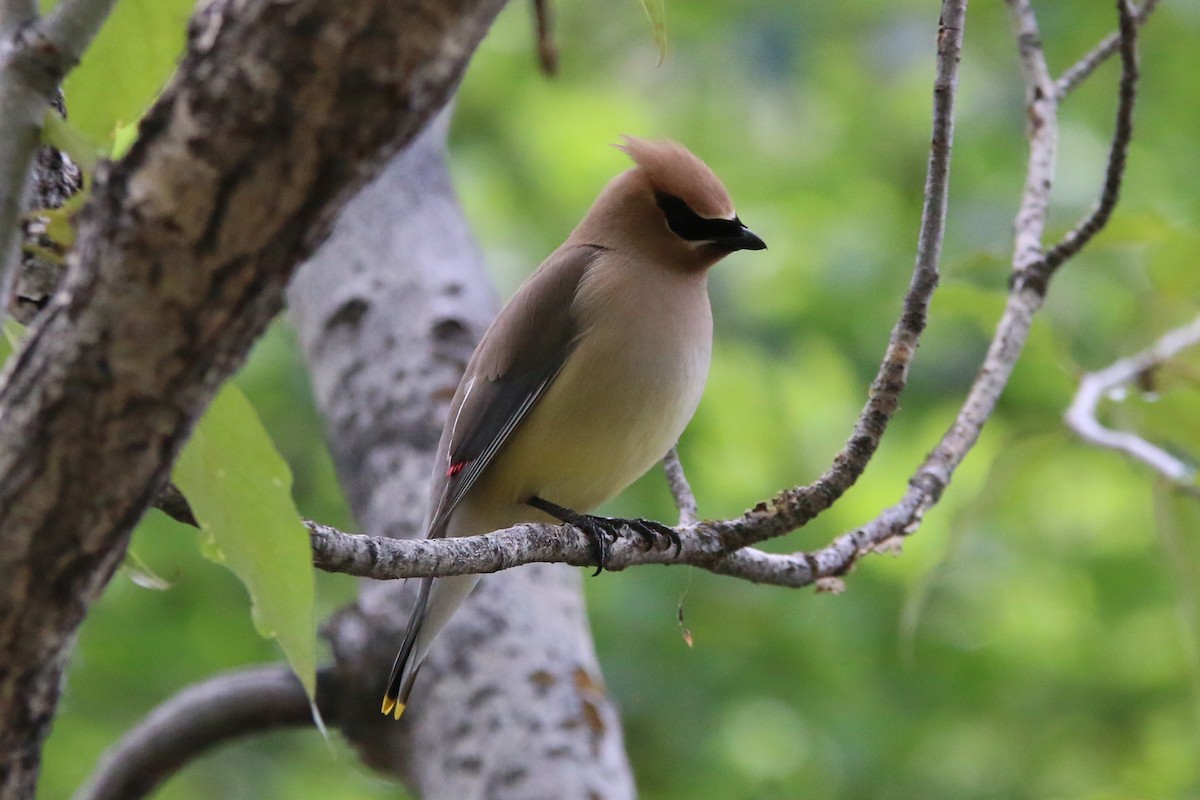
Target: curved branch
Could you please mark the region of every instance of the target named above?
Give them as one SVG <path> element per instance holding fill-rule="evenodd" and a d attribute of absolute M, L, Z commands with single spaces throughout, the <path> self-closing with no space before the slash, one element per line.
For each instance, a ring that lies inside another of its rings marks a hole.
<path fill-rule="evenodd" d="M 788 576 L 791 586 L 846 572 L 861 554 L 888 546 L 892 538 L 906 536 L 916 531 L 926 511 L 936 503 L 993 412 L 1028 337 L 1033 317 L 1044 302 L 1046 283 L 1023 279 L 1039 260 L 1040 245 L 1052 184 L 1057 142 L 1056 97 L 1043 54 L 1036 19 L 1028 0 L 1008 0 L 1015 20 L 1022 67 L 1027 87 L 1030 140 L 1026 182 L 1016 220 L 1013 265 L 1015 280 L 983 364 L 954 423 L 910 479 L 905 497 L 865 526 L 842 536 L 818 553 L 777 556 L 763 553 L 736 553 L 729 559 L 730 574 Z M 1119 187 L 1128 140 L 1136 76 L 1135 29 L 1125 0 L 1117 0 L 1122 40 L 1123 66 L 1120 107 L 1113 148 L 1121 155 L 1110 155 L 1105 197 L 1110 183 Z M 1107 221 L 1112 206 L 1101 216 L 1094 215 L 1098 231 Z M 1116 203 L 1116 189 L 1111 192 L 1111 205 Z M 1064 260 L 1078 251 L 1079 247 L 1064 255 Z"/>
<path fill-rule="evenodd" d="M 1193 483 L 1197 469 L 1135 434 L 1113 430 L 1102 425 L 1097 418 L 1096 413 L 1101 398 L 1110 391 L 1134 382 L 1141 375 L 1168 360 L 1181 351 L 1200 344 L 1200 316 L 1190 323 L 1167 333 L 1150 347 L 1137 354 L 1120 360 L 1097 372 L 1088 374 L 1082 378 L 1074 399 L 1065 415 L 1065 423 L 1086 442 L 1121 452 L 1143 463 L 1175 483 L 1194 489 Z"/>
<path fill-rule="evenodd" d="M 613 570 L 643 563 L 684 563 L 736 575 L 747 555 L 727 555 L 748 545 L 791 532 L 831 505 L 857 480 L 874 452 L 906 386 L 909 366 L 925 325 L 930 299 L 938 281 L 938 269 L 945 224 L 954 123 L 954 103 L 965 20 L 966 0 L 945 0 L 939 22 L 931 140 L 923 210 L 913 277 L 868 400 L 849 439 L 828 470 L 813 484 L 786 490 L 736 519 L 702 523 L 682 529 L 682 545 L 678 552 L 646 552 L 627 540 L 616 542 L 605 566 Z M 573 528 L 527 524 L 483 536 L 446 540 L 395 541 L 347 534 L 310 521 L 315 564 L 322 569 L 378 579 L 492 572 L 535 561 L 596 566 L 585 535 Z M 756 573 L 749 579 L 790 584 L 793 578 Z"/>
<path fill-rule="evenodd" d="M 74 796 L 74 800 L 134 800 L 148 796 L 154 788 L 209 749 L 236 738 L 282 728 L 312 726 L 312 712 L 304 689 L 290 669 L 278 664 L 219 675 L 185 689 L 158 706 L 105 753 L 85 785 Z M 317 702 L 323 717 L 329 722 L 339 705 L 333 698 L 332 677 L 326 670 L 318 673 Z"/>
<path fill-rule="evenodd" d="M 1135 16 L 1127 0 L 1117 0 L 1119 23 L 1119 47 L 1122 63 L 1116 120 L 1103 186 L 1099 200 L 1092 212 L 1072 229 L 1061 241 L 1048 251 L 1040 264 L 1031 267 L 1031 271 L 1040 274 L 1043 283 L 1060 265 L 1077 253 L 1106 225 L 1118 201 L 1126 164 L 1126 158 L 1132 135 L 1132 119 L 1139 73 L 1136 47 L 1137 29 Z"/>
<path fill-rule="evenodd" d="M 1015 280 L 982 366 L 954 423 L 909 480 L 909 487 L 902 499 L 865 526 L 842 536 L 815 554 L 776 555 L 756 552 L 735 553 L 728 559 L 727 572 L 749 578 L 783 576 L 790 585 L 804 585 L 821 578 L 842 575 L 864 553 L 887 547 L 894 538 L 907 536 L 918 529 L 925 512 L 937 503 L 956 469 L 975 444 L 984 424 L 993 412 L 1028 337 L 1033 317 L 1042 305 L 1051 271 L 1043 273 L 1034 268 L 1046 262 L 1039 256 L 1051 189 L 1057 145 L 1057 97 L 1045 60 L 1036 18 L 1028 0 L 1008 0 L 1015 22 L 1022 70 L 1026 81 L 1030 140 L 1025 186 L 1016 219 L 1013 264 Z M 1116 200 L 1117 191 L 1124 168 L 1124 152 L 1131 130 L 1130 119 L 1136 82 L 1135 28 L 1126 0 L 1117 0 L 1124 68 L 1120 85 L 1121 103 L 1104 196 L 1105 213 L 1093 215 L 1094 227 L 1062 260 L 1072 257 L 1106 222 Z M 1027 279 L 1031 272 L 1041 276 L 1042 281 Z"/>
<path fill-rule="evenodd" d="M 1043 303 L 1045 287 L 1015 281 L 982 367 L 953 425 L 913 475 L 903 498 L 868 524 L 842 536 L 817 553 L 768 554 L 749 547 L 728 552 L 739 541 L 756 541 L 785 532 L 798 510 L 776 499 L 772 505 L 762 504 L 737 520 L 702 523 L 682 530 L 680 552 L 644 552 L 632 540 L 617 541 L 606 564 L 612 570 L 639 563 L 685 563 L 753 581 L 797 587 L 845 574 L 863 553 L 887 547 L 893 538 L 909 535 L 918 528 L 926 511 L 938 500 L 994 410 L 1029 333 L 1033 317 Z M 318 567 L 381 577 L 405 574 L 454 574 L 468 561 L 475 567 L 490 570 L 547 558 L 579 565 L 592 565 L 586 539 L 575 529 L 527 525 L 483 536 L 477 544 L 469 540 L 393 543 L 404 548 L 397 553 L 391 543 L 366 541 L 363 537 L 335 536 L 327 529 L 313 532 Z M 1038 261 L 1052 181 L 1057 141 L 1056 97 L 1042 51 L 1036 20 L 1028 0 L 1010 0 L 1017 27 L 1023 69 L 1029 91 L 1030 147 L 1025 188 L 1017 215 L 1013 260 L 1015 275 Z M 1123 52 L 1132 53 L 1133 26 L 1128 23 L 1128 8 L 1121 3 Z M 1122 83 L 1122 98 L 1133 88 L 1129 74 L 1135 60 L 1127 55 Z M 821 480 L 813 486 L 791 491 L 801 499 L 822 486 Z M 1123 166 L 1123 160 L 1110 157 L 1110 174 L 1114 165 Z M 1128 114 L 1133 103 L 1122 100 L 1123 114 Z"/>
<path fill-rule="evenodd" d="M 944 0 L 938 27 L 936 70 L 933 92 L 932 131 L 920 228 L 914 271 L 899 318 L 892 331 L 885 355 L 870 389 L 869 398 L 855 424 L 852 434 L 829 468 L 812 484 L 786 490 L 734 520 L 708 524 L 720 535 L 724 553 L 797 530 L 831 505 L 859 478 L 876 449 L 889 422 L 898 407 L 900 396 L 907 384 L 908 370 L 926 323 L 930 300 L 940 278 L 938 269 L 945 225 L 954 124 L 954 107 L 965 20 L 967 0 Z"/>
<path fill-rule="evenodd" d="M 767 554 L 743 545 L 791 531 L 828 505 L 852 482 L 861 458 L 869 455 L 902 385 L 909 357 L 924 318 L 923 310 L 934 285 L 943 207 L 951 128 L 953 70 L 961 40 L 963 3 L 947 3 L 939 45 L 939 73 L 929 197 L 916 275 L 906 303 L 906 315 L 896 327 L 889 353 L 850 442 L 821 480 L 811 486 L 790 490 L 733 520 L 701 523 L 682 528 L 679 551 L 644 551 L 633 537 L 615 542 L 605 566 L 614 570 L 641 563 L 688 564 L 753 581 L 796 587 L 845 574 L 862 554 L 889 546 L 889 540 L 915 532 L 927 510 L 936 504 L 994 409 L 1028 336 L 1033 317 L 1044 301 L 1044 287 L 1015 281 L 984 362 L 955 421 L 912 477 L 904 497 L 865 526 L 845 534 L 815 553 Z M 494 571 L 537 561 L 563 562 L 579 566 L 596 566 L 589 540 L 574 527 L 526 524 L 474 538 L 398 541 L 351 535 L 309 522 L 315 564 L 322 569 L 381 579 Z M 1029 98 L 1030 144 L 1025 187 L 1016 219 L 1013 266 L 1017 275 L 1039 260 L 1057 145 L 1056 95 L 1042 51 L 1036 20 L 1028 0 L 1011 0 Z M 1126 53 L 1131 49 L 1127 7 L 1122 9 Z M 1123 76 L 1122 95 L 1133 85 Z M 1127 114 L 1132 103 L 1122 103 Z"/>

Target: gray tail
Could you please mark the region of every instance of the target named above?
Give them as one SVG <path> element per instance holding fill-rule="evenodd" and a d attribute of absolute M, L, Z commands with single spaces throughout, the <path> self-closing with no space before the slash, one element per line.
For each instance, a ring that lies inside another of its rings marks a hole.
<path fill-rule="evenodd" d="M 423 578 L 416 603 L 411 614 L 405 636 L 394 663 L 382 703 L 382 714 L 394 714 L 395 719 L 400 719 L 406 707 L 420 664 L 413 662 L 415 645 L 426 617 L 427 607 L 433 578 Z"/>

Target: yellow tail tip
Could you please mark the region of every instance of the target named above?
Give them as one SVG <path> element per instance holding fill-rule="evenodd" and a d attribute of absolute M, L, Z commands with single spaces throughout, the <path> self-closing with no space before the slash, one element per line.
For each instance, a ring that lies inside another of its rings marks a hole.
<path fill-rule="evenodd" d="M 399 720 L 403 714 L 406 708 L 406 704 L 397 702 L 395 698 L 385 696 L 382 702 L 381 713 L 386 716 L 393 713 L 394 719 Z"/>

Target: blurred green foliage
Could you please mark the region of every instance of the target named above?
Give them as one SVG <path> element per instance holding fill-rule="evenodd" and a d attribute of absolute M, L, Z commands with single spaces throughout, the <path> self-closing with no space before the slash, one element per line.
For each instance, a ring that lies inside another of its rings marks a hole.
<path fill-rule="evenodd" d="M 1100 800 L 1200 797 L 1200 510 L 1156 484 L 1144 468 L 1075 442 L 1060 422 L 1080 374 L 1135 351 L 1197 313 L 1200 204 L 1199 13 L 1195 4 L 1168 2 L 1144 31 L 1136 133 L 1121 205 L 1109 229 L 1058 277 L 994 421 L 901 557 L 868 557 L 837 597 L 753 586 L 686 569 L 640 569 L 588 581 L 598 651 L 625 719 L 628 747 L 646 800 L 724 798 L 1050 798 Z M 663 66 L 643 8 L 629 3 L 557 3 L 560 76 L 538 76 L 529 8 L 513 3 L 479 52 L 460 92 L 452 145 L 457 183 L 500 286 L 507 292 L 569 232 L 607 178 L 628 164 L 610 145 L 622 133 L 679 138 L 726 180 L 743 219 L 771 245 L 765 253 L 739 254 L 717 268 L 711 278 L 718 340 L 708 392 L 681 448 L 706 516 L 730 515 L 827 467 L 861 406 L 911 271 L 927 149 L 936 3 L 905 0 L 797 4 L 788 0 L 667 2 L 668 51 Z M 1024 168 L 1022 89 L 1006 9 L 999 2 L 974 4 L 968 17 L 943 280 L 901 412 L 861 483 L 817 522 L 772 548 L 816 548 L 899 498 L 908 476 L 952 418 L 977 367 L 1003 302 L 1012 221 Z M 196 556 L 196 535 L 154 513 L 135 535 L 135 551 L 174 587 L 153 593 L 118 575 L 84 627 L 55 731 L 47 746 L 42 796 L 66 797 L 123 729 L 179 688 L 221 670 L 277 657 L 253 632 L 244 591 L 230 575 Z M 315 733 L 294 733 L 231 745 L 169 782 L 163 798 L 383 797 L 396 790 L 368 774 L 340 743 L 332 756 Z M 163 82 L 163 66 L 182 41 L 183 2 L 121 0 L 114 24 L 67 85 L 72 119 L 97 138 L 136 115 Z M 270 332 L 239 379 L 293 469 L 304 514 L 353 529 L 339 496 L 292 338 L 282 324 Z M 1065 104 L 1050 236 L 1061 235 L 1097 196 L 1115 104 L 1116 65 L 1107 64 Z M 1200 453 L 1196 397 L 1200 360 L 1170 364 L 1155 395 L 1106 403 L 1105 420 L 1138 429 L 1186 458 Z M 1059 73 L 1114 27 L 1114 9 L 1094 0 L 1037 2 L 1050 64 Z M 661 476 L 650 474 L 613 505 L 613 512 L 673 516 Z M 318 617 L 353 595 L 353 580 L 318 575 Z M 681 604 L 695 645 L 685 645 L 676 616 Z"/>

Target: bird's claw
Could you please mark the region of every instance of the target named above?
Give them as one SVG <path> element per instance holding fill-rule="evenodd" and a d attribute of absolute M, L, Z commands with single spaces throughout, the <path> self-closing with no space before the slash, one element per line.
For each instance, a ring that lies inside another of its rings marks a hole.
<path fill-rule="evenodd" d="M 659 543 L 666 540 L 661 549 L 675 548 L 677 554 L 681 548 L 681 541 L 678 533 L 673 529 L 655 521 L 638 518 L 630 519 L 612 518 L 589 515 L 579 515 L 572 523 L 586 532 L 594 543 L 598 561 L 598 565 L 592 577 L 600 574 L 607 566 L 608 555 L 611 544 L 629 531 L 638 537 L 646 550 L 660 549 Z"/>
<path fill-rule="evenodd" d="M 619 520 L 642 538 L 647 550 L 659 549 L 658 542 L 665 538 L 666 544 L 662 549 L 674 548 L 677 555 L 681 550 L 681 540 L 677 531 L 670 527 L 652 520 L 637 518 L 638 519 Z"/>
<path fill-rule="evenodd" d="M 605 568 L 607 563 L 610 545 L 617 537 L 617 533 L 604 524 L 605 518 L 588 515 L 580 515 L 572 524 L 584 531 L 592 541 L 597 559 L 597 567 L 592 577 L 598 576 Z"/>
<path fill-rule="evenodd" d="M 597 567 L 592 577 L 600 574 L 606 567 L 611 544 L 623 535 L 623 531 L 627 529 L 637 535 L 645 545 L 645 550 L 658 549 L 659 540 L 666 539 L 665 548 L 674 547 L 677 554 L 681 551 L 681 542 L 678 532 L 670 527 L 654 521 L 640 518 L 629 519 L 613 518 L 578 513 L 534 495 L 528 500 L 528 504 L 545 512 L 561 521 L 579 528 L 591 539 L 597 558 Z"/>

